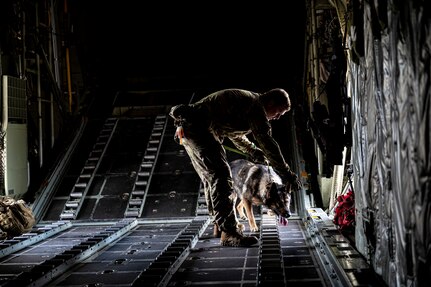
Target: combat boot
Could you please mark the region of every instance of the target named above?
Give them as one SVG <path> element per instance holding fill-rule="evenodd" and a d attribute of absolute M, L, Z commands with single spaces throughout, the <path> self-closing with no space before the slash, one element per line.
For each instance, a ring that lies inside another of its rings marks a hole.
<path fill-rule="evenodd" d="M 213 236 L 216 238 L 220 238 L 221 236 L 221 232 L 217 223 L 214 223 Z"/>
<path fill-rule="evenodd" d="M 254 236 L 246 236 L 241 234 L 236 230 L 232 231 L 222 231 L 221 235 L 220 244 L 224 246 L 241 247 L 249 247 L 259 242 L 259 240 Z"/>
<path fill-rule="evenodd" d="M 217 223 L 214 223 L 213 234 L 214 237 L 216 238 L 220 238 L 222 232 L 221 232 L 219 227 Z M 237 232 L 241 235 L 243 235 L 245 228 L 245 226 L 243 224 L 239 223 L 237 223 Z"/>

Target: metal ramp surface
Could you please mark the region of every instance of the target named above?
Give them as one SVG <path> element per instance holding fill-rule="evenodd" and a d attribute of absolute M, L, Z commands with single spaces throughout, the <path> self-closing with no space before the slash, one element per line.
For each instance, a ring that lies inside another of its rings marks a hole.
<path fill-rule="evenodd" d="M 87 181 L 86 191 L 80 199 L 82 206 L 79 213 L 73 213 L 75 220 L 108 220 L 124 218 L 124 214 L 128 205 L 128 201 L 143 158 L 155 120 L 155 117 L 142 117 L 138 118 L 119 118 L 114 131 L 112 131 L 112 137 L 106 147 L 97 170 L 92 176 L 91 182 Z M 72 162 L 68 171 L 62 179 L 58 188 L 50 203 L 43 218 L 43 221 L 54 221 L 60 219 L 64 206 L 68 204 L 70 191 L 75 188 L 75 182 L 81 178 L 88 158 L 80 159 L 86 150 L 81 148 L 72 159 L 78 163 Z M 63 216 L 62 219 L 69 220 Z M 91 151 L 86 153 L 91 155 Z M 99 132 L 97 130 L 92 133 Z"/>
<path fill-rule="evenodd" d="M 160 222 L 149 222 L 126 219 L 116 222 L 83 223 L 73 222 L 58 223 L 53 226 L 36 226 L 33 231 L 49 229 L 54 231 L 46 235 L 44 240 L 29 242 L 21 241 L 21 245 L 25 244 L 24 248 L 15 248 L 14 252 L 7 252 L 11 247 L 19 245 L 17 238 L 14 243 L 7 247 L 2 244 L 0 262 L 0 286 L 89 286 L 93 284 L 107 286 L 142 286 L 139 282 L 155 280 L 159 281 L 169 278 L 169 274 L 182 256 L 186 256 L 208 224 L 208 218 L 198 216 L 198 218 L 180 221 Z"/>
<path fill-rule="evenodd" d="M 145 201 L 145 205 L 139 218 L 152 218 L 156 219 L 161 217 L 168 218 L 184 218 L 198 216 L 196 209 L 198 203 L 200 181 L 183 146 L 174 141 L 175 128 L 172 118 L 168 117 L 165 130 L 155 166 L 151 176 L 151 183 L 148 188 Z"/>
<path fill-rule="evenodd" d="M 69 195 L 69 197 L 64 206 L 63 210 L 60 215 L 60 219 L 67 220 L 76 219 L 80 209 L 82 207 L 83 201 L 91 185 L 95 175 L 114 132 L 118 121 L 116 118 L 108 118 L 105 123 L 88 157 Z"/>
<path fill-rule="evenodd" d="M 196 207 L 199 190 L 200 179 L 195 172 L 183 147 L 177 144 L 173 139 L 175 130 L 171 118 L 164 115 L 159 115 L 154 117 L 128 118 L 118 118 L 115 127 L 111 132 L 111 137 L 104 147 L 104 153 L 97 157 L 98 162 L 97 166 L 93 164 L 94 170 L 91 174 L 86 173 L 89 160 L 96 158 L 93 154 L 95 150 L 87 152 L 90 157 L 80 161 L 82 165 L 72 165 L 69 171 L 62 180 L 44 216 L 43 221 L 68 220 L 110 220 L 122 218 L 194 217 L 196 213 Z M 79 200 L 69 198 L 79 194 Z M 97 139 L 95 146 L 100 146 Z M 81 188 L 79 193 L 76 188 Z M 77 156 L 72 159 L 80 158 Z"/>
<path fill-rule="evenodd" d="M 315 255 L 314 247 L 310 243 L 305 232 L 304 226 L 300 219 L 289 220 L 288 226 L 283 227 L 278 226 L 274 217 L 264 215 L 259 220 L 261 231 L 257 235 L 260 239 L 260 244 L 249 248 L 222 247 L 219 243 L 219 239 L 212 236 L 212 226 L 209 227 L 175 274 L 167 286 L 302 286 L 330 286 Z M 248 229 L 248 224 L 244 223 Z"/>
<path fill-rule="evenodd" d="M 212 236 L 212 225 L 208 216 L 197 216 L 193 218 L 154 220 L 125 219 L 113 222 L 93 222 L 61 221 L 45 225 L 38 225 L 28 234 L 3 242 L 0 246 L 0 286 L 208 286 L 381 286 L 385 286 L 375 276 L 370 268 L 345 240 L 328 225 L 319 227 L 325 219 L 305 221 L 299 218 L 290 219 L 287 226 L 278 225 L 275 218 L 264 213 L 257 220 L 261 231 L 255 235 L 261 239 L 259 244 L 248 248 L 224 247 L 219 244 L 219 239 Z M 244 221 L 247 233 L 248 224 Z M 311 213 L 312 217 L 319 216 Z"/>
<path fill-rule="evenodd" d="M 340 233 L 324 212 L 317 208 L 307 210 L 308 218 L 299 218 L 297 209 L 299 196 L 294 196 L 292 210 L 293 216 L 286 227 L 278 225 L 275 218 L 268 215 L 264 207 L 255 209 L 255 216 L 261 230 L 255 234 L 261 240 L 258 245 L 247 248 L 223 247 L 213 235 L 213 227 L 207 212 L 205 199 L 200 182 L 183 147 L 173 141 L 175 129 L 170 118 L 143 117 L 118 119 L 110 141 L 83 199 L 81 211 L 74 220 L 59 220 L 62 209 L 86 159 L 71 172 L 64 185 L 71 188 L 59 188 L 44 219 L 27 234 L 0 242 L 0 286 L 222 286 L 385 286 L 376 277 L 366 262 Z M 140 208 L 138 212 L 128 218 L 125 211 L 131 211 L 131 206 Z M 135 184 L 146 180 L 146 185 Z M 135 191 L 144 191 L 138 194 L 131 194 Z M 249 226 L 244 221 L 247 233 Z"/>
<path fill-rule="evenodd" d="M 139 167 L 136 177 L 134 185 L 129 197 L 128 205 L 123 217 L 130 218 L 140 217 L 145 203 L 147 193 L 158 156 L 167 122 L 167 115 L 158 115 L 156 118 L 143 158 L 143 160 Z"/>

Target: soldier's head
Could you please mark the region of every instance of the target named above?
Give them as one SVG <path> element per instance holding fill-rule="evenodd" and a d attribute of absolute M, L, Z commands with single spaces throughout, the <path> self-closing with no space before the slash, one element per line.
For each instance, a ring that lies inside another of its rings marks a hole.
<path fill-rule="evenodd" d="M 284 89 L 276 88 L 268 91 L 260 95 L 260 100 L 264 107 L 268 120 L 277 120 L 283 115 L 291 109 L 291 104 L 289 96 L 287 92 Z"/>

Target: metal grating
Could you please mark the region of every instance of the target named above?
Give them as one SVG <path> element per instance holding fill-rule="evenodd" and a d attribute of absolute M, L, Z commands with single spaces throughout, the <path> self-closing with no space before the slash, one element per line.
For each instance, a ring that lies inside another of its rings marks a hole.
<path fill-rule="evenodd" d="M 194 247 L 190 249 L 190 253 L 184 260 L 177 270 L 172 276 L 166 286 L 228 286 L 256 286 L 257 273 L 259 254 L 259 249 L 258 244 L 248 248 L 240 247 L 225 247 L 220 245 L 220 238 L 213 237 L 213 225 L 209 224 L 205 231 L 202 234 Z M 246 231 L 250 229 L 245 221 Z M 256 218 L 258 225 L 260 219 Z"/>
<path fill-rule="evenodd" d="M 149 267 L 142 272 L 138 278 L 134 281 L 132 286 L 167 286 L 168 283 L 172 276 L 190 253 L 190 249 L 195 246 L 199 238 L 203 234 L 209 223 L 209 217 L 196 217 L 160 255 L 156 259 Z"/>
<path fill-rule="evenodd" d="M 33 227 L 31 231 L 15 237 L 5 240 L 0 243 L 0 259 L 6 256 L 19 251 L 27 247 L 37 243 L 65 230 L 71 227 L 71 223 L 64 221 L 59 221 L 44 225 L 37 225 Z"/>
<path fill-rule="evenodd" d="M 280 244 L 280 240 L 278 232 L 277 223 L 274 219 L 274 216 L 270 216 L 267 214 L 262 214 L 262 220 L 260 230 L 260 240 L 261 242 L 259 250 L 259 255 L 258 282 L 258 286 L 285 286 L 285 281 L 283 267 L 282 253 Z"/>
<path fill-rule="evenodd" d="M 3 78 L 3 91 L 7 93 L 2 95 L 7 97 L 8 115 L 8 119 L 10 122 L 17 121 L 24 124 L 27 120 L 27 110 L 26 87 L 26 80 L 10 76 L 4 75 Z"/>
<path fill-rule="evenodd" d="M 4 258 L 0 265 L 2 269 L 2 274 L 7 275 L 1 280 L 6 283 L 1 286 L 44 286 L 53 279 L 97 252 L 122 236 L 137 225 L 137 221 L 125 220 L 106 226 L 101 225 L 85 226 L 77 226 L 69 229 L 65 232 L 53 237 L 46 241 L 24 250 L 21 254 Z"/>

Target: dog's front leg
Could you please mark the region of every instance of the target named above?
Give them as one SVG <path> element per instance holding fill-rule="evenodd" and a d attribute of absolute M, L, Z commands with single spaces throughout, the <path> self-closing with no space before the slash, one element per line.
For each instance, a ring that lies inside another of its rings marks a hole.
<path fill-rule="evenodd" d="M 250 201 L 243 199 L 243 203 L 245 207 L 246 212 L 248 219 L 250 227 L 250 229 L 252 232 L 256 232 L 260 230 L 259 229 L 255 221 L 252 204 Z"/>
<path fill-rule="evenodd" d="M 239 222 L 238 217 L 238 207 L 236 203 L 238 199 L 239 198 L 235 196 L 232 200 L 233 202 L 233 210 L 236 222 L 237 230 L 238 232 L 242 234 L 244 232 L 245 228 L 245 226 Z M 240 205 L 240 204 L 241 203 L 237 204 Z M 242 210 L 242 207 L 241 208 Z"/>
<path fill-rule="evenodd" d="M 242 199 L 237 206 L 236 209 L 240 219 L 245 220 L 247 219 L 246 215 L 244 213 L 244 199 Z"/>

